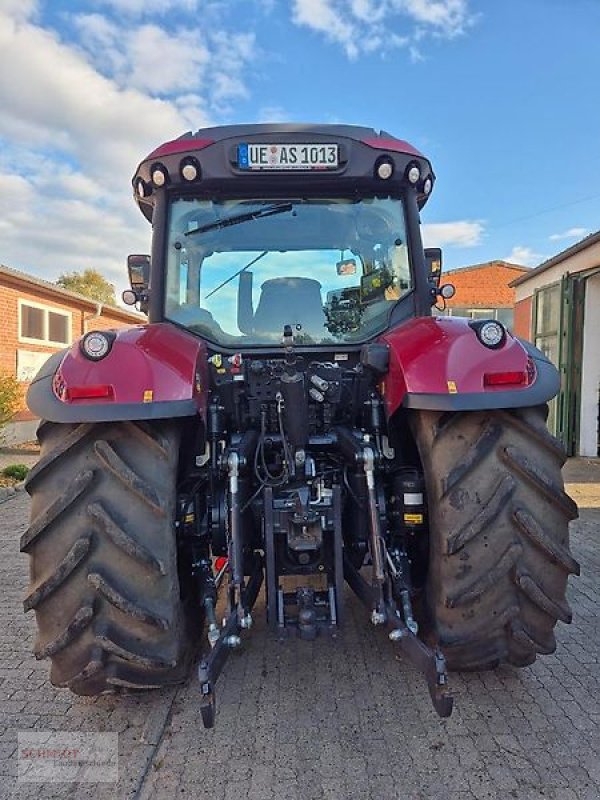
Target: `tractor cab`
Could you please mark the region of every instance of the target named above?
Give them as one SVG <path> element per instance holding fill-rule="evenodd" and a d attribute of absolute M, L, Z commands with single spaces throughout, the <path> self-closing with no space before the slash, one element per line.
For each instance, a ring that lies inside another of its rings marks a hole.
<path fill-rule="evenodd" d="M 433 283 L 426 271 L 417 216 L 432 190 L 434 178 L 429 162 L 409 144 L 373 130 L 343 126 L 254 126 L 212 129 L 188 135 L 160 147 L 140 165 L 132 182 L 137 203 L 155 227 L 150 298 L 151 319 L 172 321 L 219 347 L 239 349 L 280 345 L 283 325 L 291 324 L 297 345 L 317 346 L 361 345 L 398 321 L 431 310 Z"/>

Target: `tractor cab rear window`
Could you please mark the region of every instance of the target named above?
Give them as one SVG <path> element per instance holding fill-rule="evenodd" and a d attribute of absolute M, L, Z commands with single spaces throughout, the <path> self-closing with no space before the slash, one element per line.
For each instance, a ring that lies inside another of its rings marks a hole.
<path fill-rule="evenodd" d="M 206 200 L 181 198 L 172 200 L 169 217 L 165 317 L 222 346 L 253 346 L 280 344 L 284 325 L 291 325 L 296 343 L 307 345 L 357 343 L 366 340 L 385 329 L 392 306 L 412 288 L 402 202 L 398 199 L 376 197 L 357 200 L 346 199 Z"/>

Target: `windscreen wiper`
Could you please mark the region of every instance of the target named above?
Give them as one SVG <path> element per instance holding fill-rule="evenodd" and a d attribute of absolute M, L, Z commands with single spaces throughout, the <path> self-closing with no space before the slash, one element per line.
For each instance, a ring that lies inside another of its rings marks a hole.
<path fill-rule="evenodd" d="M 293 203 L 285 203 L 270 206 L 254 211 L 236 215 L 204 225 L 198 227 L 183 234 L 186 236 L 207 232 L 213 230 L 220 229 L 245 222 L 257 219 L 291 211 L 293 207 Z"/>
<path fill-rule="evenodd" d="M 253 259 L 247 264 L 220 284 L 214 289 L 206 295 L 206 299 L 210 298 L 214 294 L 241 274 L 265 256 L 266 256 L 269 251 L 264 251 Z"/>

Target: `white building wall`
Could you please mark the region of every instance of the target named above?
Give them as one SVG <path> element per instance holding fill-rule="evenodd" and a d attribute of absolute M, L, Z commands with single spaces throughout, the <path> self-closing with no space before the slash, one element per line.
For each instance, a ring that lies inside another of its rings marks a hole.
<path fill-rule="evenodd" d="M 515 287 L 515 295 L 516 303 L 532 295 L 535 290 L 559 281 L 566 272 L 574 273 L 597 267 L 600 263 L 600 241 L 567 258 L 550 268 L 530 277 L 521 284 Z"/>
<path fill-rule="evenodd" d="M 600 378 L 600 273 L 587 279 L 584 318 L 584 330 L 581 399 L 579 453 L 582 456 L 596 456 L 598 452 L 598 409 Z"/>

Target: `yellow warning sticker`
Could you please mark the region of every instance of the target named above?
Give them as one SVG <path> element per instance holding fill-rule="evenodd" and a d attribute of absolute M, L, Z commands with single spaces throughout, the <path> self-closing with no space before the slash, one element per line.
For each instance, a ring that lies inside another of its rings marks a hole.
<path fill-rule="evenodd" d="M 153 401 L 153 390 L 149 389 L 144 391 L 143 396 L 143 402 L 145 403 L 149 403 Z"/>
<path fill-rule="evenodd" d="M 423 524 L 423 515 L 415 513 L 409 514 L 411 513 L 405 513 L 403 516 L 405 523 L 412 524 Z"/>
<path fill-rule="evenodd" d="M 454 394 L 458 392 L 457 387 L 455 381 L 449 380 L 447 382 L 448 392 L 452 394 Z"/>

